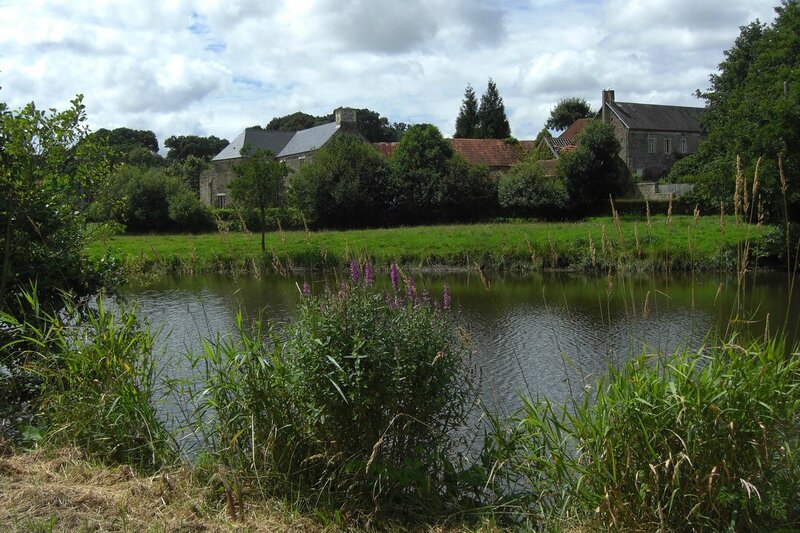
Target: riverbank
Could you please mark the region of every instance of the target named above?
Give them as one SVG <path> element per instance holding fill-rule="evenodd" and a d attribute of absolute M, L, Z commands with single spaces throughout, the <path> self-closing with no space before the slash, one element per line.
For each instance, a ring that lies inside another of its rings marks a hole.
<path fill-rule="evenodd" d="M 777 264 L 778 260 L 770 251 L 773 239 L 778 245 L 777 250 L 785 249 L 778 227 L 737 224 L 718 216 L 654 216 L 643 219 L 595 218 L 584 221 L 565 223 L 523 222 L 519 223 L 429 226 L 343 231 L 283 231 L 267 234 L 267 252 L 260 251 L 260 233 L 215 233 L 196 235 L 161 235 L 111 236 L 91 244 L 86 251 L 96 260 L 111 257 L 120 262 L 129 276 L 135 277 L 156 274 L 257 274 L 267 272 L 289 272 L 301 269 L 343 268 L 352 258 L 367 259 L 379 267 L 387 267 L 393 260 L 406 268 L 517 271 L 563 270 L 588 271 L 682 271 L 737 270 L 745 241 L 749 243 L 750 267 L 765 263 Z"/>

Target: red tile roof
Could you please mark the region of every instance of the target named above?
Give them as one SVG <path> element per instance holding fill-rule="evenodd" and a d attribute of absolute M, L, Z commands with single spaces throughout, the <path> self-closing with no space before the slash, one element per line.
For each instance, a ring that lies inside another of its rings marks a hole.
<path fill-rule="evenodd" d="M 577 137 L 579 133 L 583 130 L 588 123 L 590 119 L 586 118 L 578 119 L 571 125 L 563 133 L 559 135 L 559 138 L 573 139 Z"/>
<path fill-rule="evenodd" d="M 397 142 L 376 142 L 371 145 L 378 150 L 384 157 L 389 158 L 392 156 L 397 146 Z"/>
<path fill-rule="evenodd" d="M 532 147 L 533 141 L 508 142 L 502 139 L 459 139 L 448 139 L 456 152 L 471 164 L 482 164 L 492 167 L 510 167 L 517 163 Z"/>
<path fill-rule="evenodd" d="M 501 139 L 447 139 L 451 144 L 455 152 L 462 156 L 466 161 L 472 164 L 482 164 L 492 168 L 499 168 L 510 167 L 517 163 L 533 146 L 535 141 L 525 141 L 511 142 Z M 381 154 L 388 158 L 392 156 L 398 143 L 371 143 Z"/>

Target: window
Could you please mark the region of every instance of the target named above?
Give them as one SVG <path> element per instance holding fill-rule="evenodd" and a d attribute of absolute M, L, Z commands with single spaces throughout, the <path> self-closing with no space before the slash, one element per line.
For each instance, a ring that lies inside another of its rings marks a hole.
<path fill-rule="evenodd" d="M 224 208 L 226 203 L 226 193 L 217 193 L 216 196 L 216 207 L 219 208 Z"/>
<path fill-rule="evenodd" d="M 668 154 L 672 152 L 672 139 L 667 137 L 664 141 L 664 153 Z"/>
<path fill-rule="evenodd" d="M 652 154 L 656 152 L 657 139 L 655 138 L 648 138 L 648 152 Z"/>
<path fill-rule="evenodd" d="M 684 136 L 680 138 L 679 151 L 682 155 L 683 154 L 687 153 L 687 138 Z"/>

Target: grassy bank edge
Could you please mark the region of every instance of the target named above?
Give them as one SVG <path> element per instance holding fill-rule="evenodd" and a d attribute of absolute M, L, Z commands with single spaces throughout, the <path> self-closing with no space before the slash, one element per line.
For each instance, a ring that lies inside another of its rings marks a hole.
<path fill-rule="evenodd" d="M 285 273 L 301 270 L 320 270 L 345 267 L 353 257 L 370 262 L 380 268 L 386 268 L 394 261 L 406 268 L 417 270 L 441 270 L 541 271 L 545 270 L 659 272 L 682 271 L 737 271 L 746 242 L 749 268 L 786 265 L 780 255 L 783 243 L 779 227 L 725 223 L 725 217 L 655 216 L 644 219 L 597 218 L 571 223 L 521 223 L 427 226 L 345 231 L 283 231 L 269 235 L 266 252 L 260 251 L 258 234 L 218 233 L 195 235 L 156 235 L 112 236 L 91 244 L 86 251 L 93 260 L 113 261 L 123 267 L 125 276 L 134 278 L 168 274 L 189 275 L 215 274 L 232 275 L 257 275 L 270 272 Z"/>

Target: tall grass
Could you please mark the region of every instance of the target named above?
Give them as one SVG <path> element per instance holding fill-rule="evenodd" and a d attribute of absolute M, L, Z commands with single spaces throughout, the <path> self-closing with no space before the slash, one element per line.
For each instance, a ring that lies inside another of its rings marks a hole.
<path fill-rule="evenodd" d="M 293 323 L 264 331 L 259 321 L 250 332 L 239 314 L 237 339 L 205 345 L 205 353 L 195 364 L 207 369 L 200 418 L 204 419 L 212 456 L 227 469 L 224 487 L 236 509 L 235 495 L 240 487 L 272 494 L 294 494 L 300 504 L 332 506 L 352 513 L 422 515 L 439 512 L 464 495 L 459 490 L 458 430 L 464 423 L 474 394 L 468 347 L 459 329 L 455 327 L 446 311 L 450 301 L 435 303 L 428 293 L 419 294 L 409 277 L 404 290 L 397 285 L 387 294 L 371 287 L 371 267 L 366 266 L 362 282 L 359 267 L 353 263 L 353 282 L 317 295 L 306 293 Z"/>
<path fill-rule="evenodd" d="M 524 398 L 522 407 L 509 419 L 493 417 L 482 459 L 494 505 L 545 527 L 557 521 L 576 520 L 594 529 L 636 531 L 768 531 L 800 525 L 800 355 L 788 342 L 785 322 L 777 337 L 770 332 L 768 317 L 761 337 L 749 331 L 753 302 L 749 301 L 749 274 L 764 254 L 762 247 L 787 243 L 786 256 L 791 257 L 793 244 L 778 231 L 757 243 L 753 238 L 760 230 L 758 164 L 751 185 L 737 169 L 734 212 L 726 227 L 724 211 L 720 214 L 720 235 L 736 235 L 736 247 L 727 250 L 735 271 L 737 296 L 723 337 L 709 336 L 706 347 L 679 349 L 675 354 L 642 353 L 619 367 L 609 367 L 607 375 L 562 403 Z M 629 249 L 615 249 L 603 233 L 601 252 L 623 263 L 633 260 Z M 697 215 L 688 230 L 693 274 L 696 268 Z M 668 234 L 664 250 L 665 272 L 674 261 L 674 239 Z M 618 244 L 623 240 L 614 214 Z M 592 255 L 598 253 L 590 240 Z"/>
<path fill-rule="evenodd" d="M 78 446 L 103 462 L 131 465 L 145 472 L 155 472 L 176 459 L 175 443 L 156 413 L 154 402 L 156 383 L 153 337 L 148 328 L 142 327 L 132 310 L 114 314 L 107 311 L 102 299 L 98 299 L 96 309 L 79 308 L 72 299 L 65 295 L 63 308 L 57 312 L 46 311 L 40 305 L 34 293 L 23 295 L 29 307 L 23 318 L 0 314 L 4 328 L 13 332 L 13 339 L 0 348 L 5 352 L 14 352 L 22 374 L 36 378 L 28 380 L 29 386 L 35 387 L 34 403 L 38 416 L 35 421 L 42 428 L 45 442 L 55 445 Z"/>
<path fill-rule="evenodd" d="M 514 493 L 516 505 L 540 516 L 572 517 L 615 530 L 648 531 L 762 531 L 766 528 L 797 524 L 800 519 L 800 495 L 797 490 L 800 466 L 800 358 L 787 358 L 779 342 L 744 345 L 730 344 L 706 350 L 678 352 L 672 357 L 642 355 L 611 371 L 581 398 L 560 406 L 547 401 L 526 401 L 510 425 L 496 424 L 484 452 L 494 482 L 506 497 Z"/>

